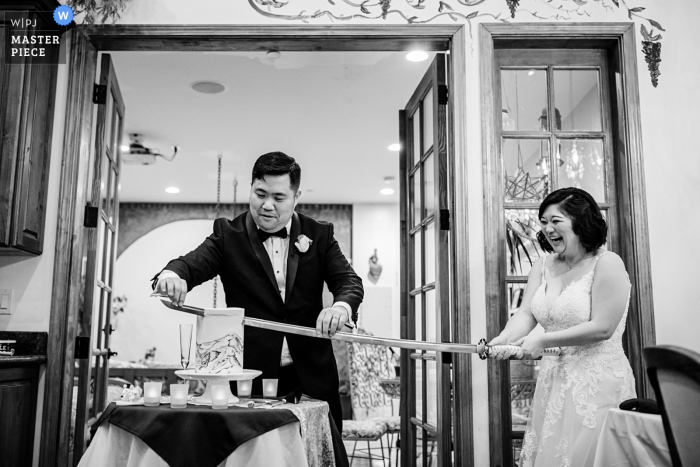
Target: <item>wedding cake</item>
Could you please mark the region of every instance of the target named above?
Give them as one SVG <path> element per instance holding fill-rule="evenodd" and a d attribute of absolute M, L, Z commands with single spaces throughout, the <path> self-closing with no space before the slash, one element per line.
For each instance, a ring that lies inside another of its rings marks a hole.
<path fill-rule="evenodd" d="M 238 373 L 243 370 L 243 359 L 244 339 L 243 324 L 244 308 L 215 308 L 213 309 L 205 309 L 205 317 L 197 317 L 196 348 L 196 369 L 197 373 L 216 374 L 227 374 Z"/>

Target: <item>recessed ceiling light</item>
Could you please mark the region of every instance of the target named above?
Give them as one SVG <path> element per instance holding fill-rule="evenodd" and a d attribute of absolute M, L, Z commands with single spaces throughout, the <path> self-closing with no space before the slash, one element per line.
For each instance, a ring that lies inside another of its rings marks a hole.
<path fill-rule="evenodd" d="M 534 75 L 535 71 L 536 70 L 531 70 L 528 72 L 528 76 L 530 76 Z"/>
<path fill-rule="evenodd" d="M 128 152 L 130 148 L 130 146 L 128 145 L 121 145 L 120 148 L 122 152 Z"/>
<path fill-rule="evenodd" d="M 421 51 L 411 51 L 413 52 L 409 52 L 406 56 L 406 59 L 410 61 L 418 62 L 426 60 L 429 56 L 427 52 Z"/>
<path fill-rule="evenodd" d="M 164 190 L 168 193 L 173 193 L 171 194 L 179 193 L 180 191 L 180 189 L 176 187 L 168 187 Z"/>
<path fill-rule="evenodd" d="M 217 82 L 211 81 L 198 81 L 191 84 L 192 89 L 198 92 L 206 94 L 215 94 L 223 92 L 226 89 L 225 86 Z"/>
<path fill-rule="evenodd" d="M 279 51 L 275 50 L 268 50 L 266 54 L 268 58 L 273 59 L 273 60 L 278 58 L 282 55 L 281 54 Z"/>
<path fill-rule="evenodd" d="M 395 193 L 394 189 L 390 188 L 384 188 L 379 192 L 383 195 L 391 195 Z"/>
<path fill-rule="evenodd" d="M 400 145 L 399 143 L 395 143 L 388 146 L 388 150 L 396 152 L 396 151 L 400 151 Z"/>

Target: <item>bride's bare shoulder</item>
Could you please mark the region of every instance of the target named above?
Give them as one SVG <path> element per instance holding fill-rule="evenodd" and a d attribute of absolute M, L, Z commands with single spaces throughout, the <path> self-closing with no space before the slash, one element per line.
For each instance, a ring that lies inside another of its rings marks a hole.
<path fill-rule="evenodd" d="M 596 273 L 599 273 L 607 275 L 623 274 L 627 275 L 626 267 L 621 257 L 617 253 L 607 250 L 599 252 L 599 258 L 596 267 Z"/>

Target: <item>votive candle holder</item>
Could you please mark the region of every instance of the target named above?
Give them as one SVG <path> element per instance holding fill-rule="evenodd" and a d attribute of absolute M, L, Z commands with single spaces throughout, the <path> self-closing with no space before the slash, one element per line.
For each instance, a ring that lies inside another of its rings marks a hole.
<path fill-rule="evenodd" d="M 237 383 L 237 389 L 238 397 L 243 397 L 250 398 L 252 391 L 252 380 L 238 380 Z"/>
<path fill-rule="evenodd" d="M 211 386 L 212 408 L 215 409 L 226 409 L 228 406 L 230 390 L 227 383 L 225 384 L 216 384 Z"/>
<path fill-rule="evenodd" d="M 278 379 L 263 379 L 263 398 L 277 398 Z"/>
<path fill-rule="evenodd" d="M 161 400 L 162 386 L 162 382 L 145 382 L 144 385 L 144 394 L 143 394 L 145 406 L 158 406 Z"/>
<path fill-rule="evenodd" d="M 171 408 L 177 409 L 186 408 L 187 404 L 187 397 L 189 388 L 189 384 L 170 384 L 170 394 Z"/>

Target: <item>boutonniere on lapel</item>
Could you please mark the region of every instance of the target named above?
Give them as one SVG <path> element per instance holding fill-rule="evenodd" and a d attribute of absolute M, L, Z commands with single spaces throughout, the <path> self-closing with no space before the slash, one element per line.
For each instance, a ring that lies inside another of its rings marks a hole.
<path fill-rule="evenodd" d="M 294 244 L 296 248 L 296 250 L 300 253 L 306 253 L 311 245 L 313 244 L 313 240 L 310 239 L 306 236 L 302 234 L 297 237 L 297 240 Z"/>

